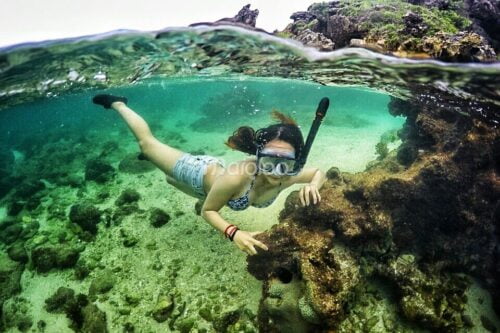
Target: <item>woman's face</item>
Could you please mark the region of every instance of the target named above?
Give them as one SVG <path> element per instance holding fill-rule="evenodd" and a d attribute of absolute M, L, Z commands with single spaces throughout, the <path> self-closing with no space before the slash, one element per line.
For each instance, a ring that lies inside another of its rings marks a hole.
<path fill-rule="evenodd" d="M 295 150 L 293 146 L 289 143 L 285 141 L 279 139 L 275 139 L 271 141 L 264 145 L 263 149 L 271 149 L 276 152 L 285 154 L 288 153 L 295 153 Z M 281 182 L 289 177 L 290 176 L 278 176 L 270 174 L 263 174 L 263 175 L 268 182 L 273 185 L 277 185 Z"/>

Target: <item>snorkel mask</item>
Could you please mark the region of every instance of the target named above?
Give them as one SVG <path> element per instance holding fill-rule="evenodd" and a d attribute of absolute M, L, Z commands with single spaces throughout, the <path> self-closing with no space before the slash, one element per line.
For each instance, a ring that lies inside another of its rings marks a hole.
<path fill-rule="evenodd" d="M 261 173 L 280 177 L 297 175 L 302 169 L 306 163 L 309 152 L 318 130 L 329 106 L 329 99 L 325 96 L 320 102 L 316 111 L 314 120 L 309 131 L 304 147 L 301 152 L 300 156 L 296 157 L 294 152 L 277 150 L 277 149 L 259 147 L 256 154 L 257 158 L 257 170 Z"/>

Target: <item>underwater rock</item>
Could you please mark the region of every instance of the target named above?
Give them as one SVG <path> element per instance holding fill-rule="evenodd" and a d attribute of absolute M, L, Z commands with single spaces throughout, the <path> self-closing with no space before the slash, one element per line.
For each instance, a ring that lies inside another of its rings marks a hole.
<path fill-rule="evenodd" d="M 121 160 L 118 167 L 119 171 L 126 173 L 133 174 L 140 174 L 148 172 L 154 171 L 156 168 L 153 163 L 147 160 L 142 160 L 137 158 L 137 154 L 128 154 L 125 158 Z"/>
<path fill-rule="evenodd" d="M 83 294 L 75 295 L 74 290 L 65 287 L 61 287 L 51 296 L 45 300 L 45 307 L 48 312 L 65 313 L 69 320 L 71 320 L 71 328 L 77 332 L 88 333 L 96 333 L 107 332 L 107 322 L 105 313 L 98 308 L 95 304 L 89 302 L 87 296 Z"/>
<path fill-rule="evenodd" d="M 364 297 L 350 297 L 357 294 L 356 285 L 363 284 L 375 275 L 384 279 L 391 289 L 395 289 L 400 313 L 419 328 L 437 331 L 455 331 L 467 324 L 463 318 L 468 281 L 459 274 L 469 274 L 479 278 L 496 298 L 500 279 L 500 273 L 496 264 L 498 257 L 498 241 L 493 234 L 498 225 L 500 189 L 497 181 L 500 134 L 495 124 L 466 116 L 480 110 L 494 112 L 498 109 L 487 103 L 461 103 L 450 95 L 432 90 L 414 91 L 414 96 L 407 101 L 392 100 L 389 104 L 390 113 L 407 116 L 405 128 L 397 134 L 403 142 L 400 152 L 411 147 L 409 152 L 388 155 L 384 160 L 357 174 L 341 173 L 333 168 L 328 174 L 328 180 L 321 190 L 322 202 L 314 207 L 300 207 L 297 192 L 290 193 L 280 214 L 280 223 L 256 237 L 268 246 L 270 250 L 248 258 L 248 271 L 264 282 L 262 304 L 259 310 L 259 325 L 262 332 L 285 330 L 291 325 L 289 321 L 284 320 L 279 305 L 284 296 L 283 284 L 296 280 L 302 283 L 292 304 L 302 304 L 302 310 L 292 309 L 313 322 L 319 322 L 319 330 L 333 330 Z M 394 169 L 399 160 L 407 166 Z M 370 325 L 376 325 L 374 318 L 370 321 Z"/>
<path fill-rule="evenodd" d="M 95 159 L 87 162 L 85 169 L 85 181 L 94 181 L 101 184 L 105 183 L 113 179 L 115 175 L 115 170 L 113 166 L 106 162 L 100 159 Z"/>
<path fill-rule="evenodd" d="M 45 183 L 41 181 L 27 181 L 29 182 L 24 182 L 19 186 L 16 189 L 15 194 L 14 192 L 14 197 L 24 200 L 30 199 L 30 198 L 34 196 L 39 192 L 45 189 L 46 187 Z"/>
<path fill-rule="evenodd" d="M 9 245 L 13 243 L 18 239 L 21 234 L 23 230 L 22 224 L 14 220 L 5 220 L 7 221 L 3 221 L 0 225 L 0 241 L 6 244 L 7 245 Z"/>
<path fill-rule="evenodd" d="M 123 205 L 118 207 L 114 212 L 111 217 L 111 219 L 115 225 L 119 225 L 126 216 L 129 216 L 136 213 L 141 213 L 144 211 L 139 208 L 138 203 L 134 202 L 136 203 L 125 204 Z"/>
<path fill-rule="evenodd" d="M 63 287 L 59 287 L 55 293 L 51 296 L 45 300 L 45 309 L 49 312 L 53 313 L 54 312 L 63 312 L 65 313 L 74 311 L 74 309 L 78 307 L 78 302 L 75 296 L 74 290 L 69 288 Z"/>
<path fill-rule="evenodd" d="M 89 296 L 90 300 L 95 301 L 97 296 L 97 295 L 106 293 L 113 288 L 116 283 L 116 279 L 114 273 L 109 270 L 105 270 L 101 272 L 93 279 L 89 288 Z"/>
<path fill-rule="evenodd" d="M 173 310 L 174 306 L 174 301 L 172 296 L 170 295 L 160 295 L 152 312 L 152 315 L 155 320 L 160 323 L 165 322 L 170 316 Z"/>
<path fill-rule="evenodd" d="M 418 268 L 418 264 L 414 256 L 406 254 L 392 260 L 386 265 L 379 265 L 378 274 L 391 280 L 399 291 L 400 303 L 402 311 L 405 317 L 411 321 L 417 322 L 423 327 L 436 331 L 443 331 L 448 330 L 455 331 L 464 325 L 462 317 L 467 299 L 465 292 L 470 283 L 467 279 L 457 275 L 424 273 Z"/>
<path fill-rule="evenodd" d="M 23 264 L 27 262 L 29 258 L 23 242 L 18 241 L 8 248 L 7 252 L 9 257 L 10 258 L 15 261 L 19 262 Z"/>
<path fill-rule="evenodd" d="M 23 265 L 11 260 L 3 251 L 0 251 L 0 315 L 1 313 L 2 305 L 5 301 L 13 296 L 17 293 L 21 291 L 20 279 L 24 269 Z"/>
<path fill-rule="evenodd" d="M 33 249 L 31 252 L 31 258 L 33 266 L 38 272 L 43 273 L 50 271 L 51 269 L 58 268 L 64 269 L 73 267 L 76 263 L 78 259 L 80 254 L 78 250 L 69 246 L 57 245 L 59 246 L 47 246 L 43 245 Z"/>
<path fill-rule="evenodd" d="M 19 297 L 14 297 L 5 302 L 3 306 L 3 315 L 0 319 L 4 327 L 9 328 L 16 328 L 22 332 L 27 332 L 33 325 L 33 320 L 30 311 L 31 304 L 29 302 L 26 298 L 17 296 Z"/>
<path fill-rule="evenodd" d="M 134 203 L 140 200 L 141 196 L 140 195 L 136 190 L 132 189 L 127 189 L 123 191 L 122 192 L 115 202 L 115 205 L 120 206 L 122 206 L 128 204 Z"/>
<path fill-rule="evenodd" d="M 106 313 L 101 310 L 93 303 L 88 303 L 82 310 L 82 315 L 83 323 L 80 330 L 83 333 L 106 333 L 108 332 L 107 328 L 107 324 Z"/>
<path fill-rule="evenodd" d="M 71 206 L 69 214 L 69 218 L 71 222 L 76 224 L 80 226 L 83 230 L 95 235 L 97 234 L 97 226 L 100 221 L 101 217 L 101 212 L 97 208 L 92 205 L 88 203 L 82 203 Z"/>
<path fill-rule="evenodd" d="M 150 212 L 150 216 L 149 220 L 151 225 L 156 228 L 162 227 L 164 225 L 169 222 L 171 218 L 170 215 L 163 210 L 159 208 L 152 208 Z"/>

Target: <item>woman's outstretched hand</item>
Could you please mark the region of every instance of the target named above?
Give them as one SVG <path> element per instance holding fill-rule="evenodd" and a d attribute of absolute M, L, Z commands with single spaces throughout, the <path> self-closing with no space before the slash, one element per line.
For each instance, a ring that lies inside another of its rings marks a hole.
<path fill-rule="evenodd" d="M 253 237 L 261 232 L 247 232 L 242 230 L 238 230 L 234 236 L 233 240 L 239 249 L 245 252 L 250 255 L 256 255 L 257 253 L 255 246 L 256 246 L 266 251 L 269 250 L 267 246 Z"/>
<path fill-rule="evenodd" d="M 318 187 L 314 184 L 306 184 L 300 189 L 299 194 L 299 198 L 302 205 L 303 206 L 308 206 L 311 202 L 311 197 L 312 199 L 312 203 L 315 204 L 319 203 L 321 200 L 321 196 L 320 196 Z"/>

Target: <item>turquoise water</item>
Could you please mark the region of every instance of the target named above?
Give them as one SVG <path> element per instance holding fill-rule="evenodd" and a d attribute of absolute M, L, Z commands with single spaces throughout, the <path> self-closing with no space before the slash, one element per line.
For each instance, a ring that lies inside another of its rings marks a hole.
<path fill-rule="evenodd" d="M 0 330 L 43 332 L 258 332 L 263 284 L 247 272 L 246 256 L 194 212 L 196 200 L 167 185 L 163 172 L 137 162 L 139 147 L 123 120 L 114 112 L 90 103 L 94 94 L 105 93 L 127 96 L 129 106 L 143 117 L 159 140 L 186 152 L 216 156 L 229 164 L 247 157 L 226 147 L 223 142 L 242 124 L 258 128 L 271 124 L 270 111 L 276 109 L 295 118 L 306 136 L 320 98 L 329 97 L 331 106 L 309 155 L 308 165 L 326 171 L 335 166 L 343 172 L 360 173 L 383 157 L 376 147 L 382 140 L 392 157 L 401 143 L 398 134 L 407 119 L 390 115 L 388 105 L 393 96 L 405 98 L 427 86 L 452 95 L 464 103 L 487 102 L 493 112 L 478 110 L 466 116 L 498 125 L 500 99 L 493 93 L 498 86 L 498 65 L 445 65 L 441 63 L 395 59 L 364 50 L 349 49 L 329 54 L 322 54 L 270 36 L 230 29 L 206 28 L 147 34 L 126 34 L 0 49 L 0 170 L 3 188 L 0 192 L 0 293 Z M 374 313 L 382 319 L 371 323 L 372 331 L 426 332 L 400 316 L 394 290 L 371 280 L 362 288 L 378 290 L 377 297 L 354 302 L 340 330 L 348 333 L 351 327 L 364 327 Z M 267 231 L 277 224 L 289 192 L 299 189 L 298 184 L 282 192 L 272 207 L 235 212 L 223 207 L 221 216 L 247 231 Z M 499 324 L 492 308 L 490 295 L 477 280 L 468 291 L 467 313 L 479 333 L 484 326 Z M 88 207 L 80 222 L 84 225 L 98 214 L 98 232 L 84 232 L 73 217 L 77 205 Z M 169 216 L 168 223 L 157 228 L 151 220 L 158 207 Z M 89 164 L 95 159 L 106 165 L 88 179 Z M 138 197 L 123 205 L 125 190 L 135 190 Z M 60 287 L 73 289 L 75 296 Z"/>

